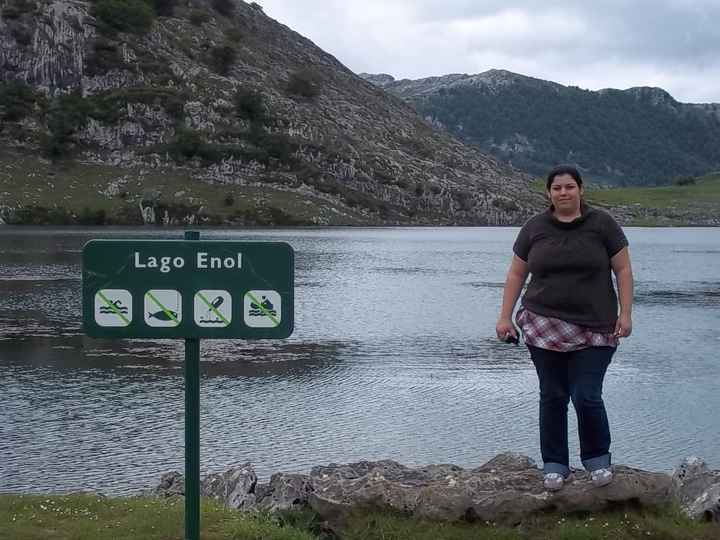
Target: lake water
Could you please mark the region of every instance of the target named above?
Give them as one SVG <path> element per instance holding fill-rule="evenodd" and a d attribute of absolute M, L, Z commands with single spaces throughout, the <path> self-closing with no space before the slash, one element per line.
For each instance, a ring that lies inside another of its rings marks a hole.
<path fill-rule="evenodd" d="M 275 472 L 307 472 L 312 465 L 390 458 L 408 465 L 450 463 L 474 468 L 502 451 L 519 451 L 540 461 L 537 427 L 538 380 L 525 348 L 498 343 L 493 334 L 516 228 L 474 228 L 346 229 L 281 229 L 249 232 L 202 231 L 202 238 L 288 241 L 296 251 L 296 322 L 294 336 L 284 341 L 202 341 L 201 460 L 203 473 L 250 461 L 263 481 Z M 184 412 L 183 345 L 182 341 L 94 340 L 81 335 L 80 259 L 83 243 L 92 238 L 182 238 L 182 232 L 156 229 L 41 229 L 2 227 L 0 237 L 0 491 L 23 492 L 94 490 L 110 494 L 127 494 L 155 484 L 162 472 L 184 468 Z M 637 285 L 633 335 L 621 344 L 606 377 L 605 397 L 612 429 L 614 462 L 652 470 L 669 471 L 685 456 L 698 455 L 720 469 L 720 232 L 716 229 L 627 229 Z M 572 465 L 579 466 L 576 425 L 570 408 Z"/>

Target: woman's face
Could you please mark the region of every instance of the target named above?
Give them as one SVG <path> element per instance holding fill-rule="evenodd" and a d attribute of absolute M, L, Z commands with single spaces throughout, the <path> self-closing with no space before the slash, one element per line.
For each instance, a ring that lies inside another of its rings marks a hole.
<path fill-rule="evenodd" d="M 583 191 L 582 187 L 579 187 L 574 178 L 568 174 L 564 174 L 555 176 L 548 191 L 548 195 L 552 203 L 556 209 L 562 212 L 578 211 L 580 208 L 580 202 Z"/>

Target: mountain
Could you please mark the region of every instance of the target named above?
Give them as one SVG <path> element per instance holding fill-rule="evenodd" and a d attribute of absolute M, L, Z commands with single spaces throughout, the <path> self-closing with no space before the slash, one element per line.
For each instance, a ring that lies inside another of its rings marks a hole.
<path fill-rule="evenodd" d="M 6 0 L 0 16 L 0 158 L 6 172 L 0 180 L 0 216 L 8 222 L 196 223 L 427 224 L 519 224 L 544 205 L 542 195 L 529 188 L 529 177 L 424 122 L 410 105 L 365 81 L 307 39 L 267 16 L 259 4 L 232 0 L 98 0 L 91 2 L 72 0 Z"/>
<path fill-rule="evenodd" d="M 591 180 L 626 185 L 651 185 L 667 183 L 678 176 L 693 176 L 720 169 L 720 104 L 682 104 L 661 88 L 637 87 L 625 90 L 607 89 L 591 91 L 534 78 L 502 70 L 491 70 L 477 75 L 453 74 L 416 80 L 396 80 L 389 75 L 360 74 L 367 80 L 412 104 L 423 117 L 460 138 L 533 175 L 542 175 L 557 162 L 575 163 Z"/>

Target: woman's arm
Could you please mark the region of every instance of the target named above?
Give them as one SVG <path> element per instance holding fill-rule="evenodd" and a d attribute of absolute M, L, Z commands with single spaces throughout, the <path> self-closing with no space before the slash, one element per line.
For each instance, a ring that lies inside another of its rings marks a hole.
<path fill-rule="evenodd" d="M 616 324 L 615 333 L 616 337 L 626 337 L 630 335 L 632 331 L 632 311 L 634 282 L 628 247 L 625 247 L 612 257 L 610 262 L 613 271 L 616 277 L 620 307 L 620 312 L 618 320 Z"/>
<path fill-rule="evenodd" d="M 517 331 L 512 323 L 512 312 L 522 289 L 529 272 L 528 264 L 514 254 L 507 275 L 504 289 L 502 306 L 501 311 L 496 327 L 496 332 L 499 339 L 503 340 L 507 338 L 508 334 L 518 338 Z"/>

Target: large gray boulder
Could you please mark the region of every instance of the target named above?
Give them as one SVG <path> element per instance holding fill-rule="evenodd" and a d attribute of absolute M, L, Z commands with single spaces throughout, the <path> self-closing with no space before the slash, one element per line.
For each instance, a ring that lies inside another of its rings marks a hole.
<path fill-rule="evenodd" d="M 236 509 L 252 509 L 256 502 L 255 489 L 257 482 L 257 477 L 250 463 L 246 463 L 238 467 L 234 467 L 223 473 L 211 474 L 202 480 L 200 490 L 202 495 L 223 501 L 226 507 Z"/>
<path fill-rule="evenodd" d="M 184 496 L 185 492 L 184 478 L 182 474 L 176 471 L 173 471 L 162 474 L 159 483 L 150 493 L 158 497 L 165 498 L 176 496 Z"/>
<path fill-rule="evenodd" d="M 288 510 L 299 509 L 307 506 L 309 494 L 313 491 L 312 482 L 310 476 L 299 474 L 293 474 L 279 473 L 273 475 L 268 484 L 259 484 L 255 492 L 257 500 L 256 508 L 260 510 L 269 511 Z"/>
<path fill-rule="evenodd" d="M 331 523 L 341 524 L 354 508 L 372 508 L 393 510 L 415 517 L 436 520 L 479 520 L 513 524 L 532 513 L 558 510 L 563 512 L 596 511 L 625 504 L 649 507 L 667 504 L 671 491 L 671 478 L 665 474 L 648 472 L 621 466 L 615 467 L 615 478 L 612 484 L 602 488 L 594 488 L 586 471 L 574 471 L 573 479 L 560 492 L 549 492 L 544 489 L 542 473 L 529 458 L 515 454 L 502 454 L 477 469 L 468 470 L 452 465 L 440 465 L 417 468 L 410 468 L 391 461 L 370 462 L 314 468 L 311 472 L 313 490 L 308 499 L 310 506 Z"/>
<path fill-rule="evenodd" d="M 690 517 L 694 519 L 720 522 L 720 471 L 711 471 L 702 459 L 697 457 L 689 457 L 682 461 L 674 470 L 672 480 L 673 496 L 681 505 L 684 512 Z"/>

